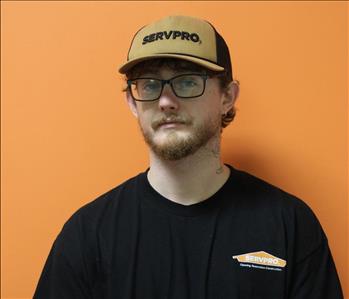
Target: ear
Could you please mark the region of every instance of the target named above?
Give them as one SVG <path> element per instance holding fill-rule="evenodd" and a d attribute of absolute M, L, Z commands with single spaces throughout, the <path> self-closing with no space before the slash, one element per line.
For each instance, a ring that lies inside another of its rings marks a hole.
<path fill-rule="evenodd" d="M 136 118 L 138 118 L 138 113 L 136 103 L 134 99 L 132 97 L 129 91 L 126 91 L 126 97 L 128 105 L 131 111 Z"/>
<path fill-rule="evenodd" d="M 229 84 L 223 93 L 222 102 L 222 114 L 225 114 L 232 109 L 238 97 L 239 93 L 239 82 L 235 80 Z"/>

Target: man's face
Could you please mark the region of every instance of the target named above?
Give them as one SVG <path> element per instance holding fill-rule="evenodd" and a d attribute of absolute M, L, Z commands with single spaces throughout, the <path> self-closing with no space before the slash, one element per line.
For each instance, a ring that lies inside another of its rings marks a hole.
<path fill-rule="evenodd" d="M 199 97 L 183 99 L 176 96 L 168 84 L 165 85 L 160 99 L 152 102 L 135 102 L 129 94 L 128 101 L 133 112 L 138 118 L 139 124 L 145 140 L 155 154 L 166 160 L 178 160 L 194 153 L 200 148 L 204 146 L 213 138 L 220 139 L 221 123 L 221 116 L 227 110 L 224 106 L 224 95 L 220 89 L 218 79 L 216 78 L 209 78 L 206 82 L 206 86 L 204 94 Z M 159 71 L 143 73 L 140 77 L 148 77 L 160 79 L 169 79 L 175 76 L 193 72 L 187 71 L 182 71 L 178 72 L 162 67 Z"/>

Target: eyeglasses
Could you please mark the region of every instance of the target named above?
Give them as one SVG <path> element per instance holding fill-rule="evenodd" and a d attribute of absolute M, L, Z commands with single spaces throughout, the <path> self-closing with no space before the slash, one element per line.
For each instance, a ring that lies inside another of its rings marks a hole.
<path fill-rule="evenodd" d="M 163 89 L 166 84 L 170 85 L 173 92 L 177 97 L 182 98 L 193 98 L 201 96 L 205 92 L 206 81 L 210 76 L 206 74 L 181 74 L 167 80 L 143 77 L 127 80 L 127 84 L 131 94 L 132 98 L 137 101 L 141 101 L 145 102 L 158 100 L 161 96 Z"/>

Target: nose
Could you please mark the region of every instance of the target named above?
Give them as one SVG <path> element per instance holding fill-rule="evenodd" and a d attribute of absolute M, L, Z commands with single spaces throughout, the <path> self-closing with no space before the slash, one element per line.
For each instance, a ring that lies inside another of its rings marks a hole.
<path fill-rule="evenodd" d="M 179 100 L 173 92 L 173 91 L 170 85 L 169 84 L 165 84 L 160 98 L 159 99 L 159 109 L 160 107 L 161 111 L 167 112 L 165 111 L 175 111 L 179 109 Z"/>

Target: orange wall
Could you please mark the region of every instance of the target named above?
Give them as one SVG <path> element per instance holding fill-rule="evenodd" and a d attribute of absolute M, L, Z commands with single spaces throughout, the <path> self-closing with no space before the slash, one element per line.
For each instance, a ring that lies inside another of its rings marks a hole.
<path fill-rule="evenodd" d="M 123 83 L 115 69 L 124 61 L 132 34 L 144 24 L 168 14 L 187 14 L 210 20 L 223 35 L 230 46 L 236 78 L 242 82 L 236 121 L 224 133 L 223 155 L 226 161 L 263 178 L 304 199 L 314 210 L 327 233 L 343 286 L 348 297 L 348 289 L 347 158 L 347 2 L 122 2 L 95 2 L 43 1 L 33 2 L 1 1 L 1 41 L 2 191 L 2 264 L 2 296 L 8 298 L 30 298 L 53 241 L 65 221 L 77 208 L 147 167 L 147 152 L 136 123 L 126 105 L 121 91 Z"/>

